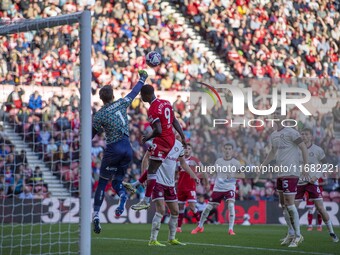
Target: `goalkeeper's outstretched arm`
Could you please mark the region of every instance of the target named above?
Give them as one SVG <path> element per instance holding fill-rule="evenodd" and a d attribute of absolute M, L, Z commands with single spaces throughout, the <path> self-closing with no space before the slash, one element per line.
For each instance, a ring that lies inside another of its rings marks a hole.
<path fill-rule="evenodd" d="M 138 95 L 141 90 L 143 85 L 144 85 L 146 80 L 148 76 L 147 72 L 145 70 L 141 70 L 137 73 L 139 73 L 140 77 L 139 81 L 137 83 L 133 88 L 130 93 L 127 94 L 125 98 L 129 98 L 130 100 L 130 102 L 132 102 L 134 98 Z"/>

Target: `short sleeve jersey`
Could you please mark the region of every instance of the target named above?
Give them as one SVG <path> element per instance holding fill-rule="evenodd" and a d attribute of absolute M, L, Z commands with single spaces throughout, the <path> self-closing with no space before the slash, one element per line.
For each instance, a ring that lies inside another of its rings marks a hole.
<path fill-rule="evenodd" d="M 160 99 L 154 99 L 156 100 L 152 101 L 150 107 L 148 111 L 148 119 L 151 125 L 152 124 L 159 120 L 161 124 L 162 129 L 162 133 L 159 137 L 161 138 L 174 140 L 176 138 L 172 129 L 172 125 L 174 118 L 173 108 L 172 107 L 169 101 Z"/>

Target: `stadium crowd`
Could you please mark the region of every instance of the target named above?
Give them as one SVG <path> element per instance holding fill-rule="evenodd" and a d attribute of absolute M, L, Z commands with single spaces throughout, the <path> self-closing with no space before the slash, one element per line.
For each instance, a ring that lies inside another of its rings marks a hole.
<path fill-rule="evenodd" d="M 23 148 L 19 153 L 16 149 L 15 145 L 9 140 L 2 125 L 0 125 L 0 167 L 1 171 L 0 178 L 0 198 L 11 197 L 17 197 L 21 199 L 32 199 L 34 198 L 39 199 L 49 197 L 48 184 L 44 182 L 43 176 L 39 166 L 36 166 L 33 171 L 32 167 L 28 164 L 26 152 Z"/>
<path fill-rule="evenodd" d="M 274 3 L 267 1 L 216 1 L 172 0 L 178 4 L 186 15 L 192 16 L 194 23 L 220 56 L 224 56 L 234 76 L 247 78 L 278 77 L 285 78 L 289 77 L 332 78 L 339 89 L 340 66 L 338 45 L 340 45 L 340 16 L 338 11 L 340 4 L 336 1 L 314 1 L 303 3 L 294 3 L 290 1 L 278 1 Z M 93 14 L 92 49 L 93 89 L 109 84 L 117 88 L 129 89 L 136 81 L 135 69 L 145 68 L 144 54 L 151 50 L 157 50 L 163 54 L 163 65 L 153 76 L 154 86 L 162 90 L 189 90 L 189 84 L 194 79 L 213 77 L 224 82 L 226 77 L 208 58 L 193 47 L 192 42 L 182 25 L 175 20 L 170 13 L 162 16 L 159 1 L 141 1 L 133 0 L 128 2 L 122 1 L 109 2 L 97 1 L 90 7 Z M 52 86 L 77 84 L 79 80 L 79 35 L 78 26 L 65 26 L 61 28 L 53 28 L 36 33 L 27 32 L 19 36 L 13 35 L 0 38 L 0 64 L 1 83 L 48 85 Z M 17 1 L 7 0 L 2 2 L 0 17 L 4 22 L 25 18 L 47 17 L 73 12 L 85 8 L 72 0 L 64 1 L 40 1 L 34 4 L 27 1 Z"/>
<path fill-rule="evenodd" d="M 234 75 L 241 78 L 256 77 L 288 77 L 331 78 L 332 83 L 313 82 L 307 86 L 314 96 L 329 98 L 335 97 L 339 89 L 340 67 L 339 57 L 340 33 L 339 6 L 336 1 L 287 1 L 221 1 L 207 0 L 203 1 L 183 0 L 180 6 L 185 13 L 192 16 L 194 23 L 216 51 L 225 58 Z M 193 48 L 192 42 L 183 28 L 171 15 L 162 16 L 159 1 L 95 1 L 90 8 L 93 15 L 92 40 L 92 87 L 95 94 L 100 87 L 110 84 L 118 89 L 129 89 L 137 80 L 136 70 L 146 67 L 144 60 L 145 51 L 160 50 L 164 60 L 156 74 L 153 69 L 148 69 L 153 85 L 159 90 L 176 90 L 179 96 L 174 104 L 174 109 L 188 137 L 196 145 L 194 151 L 204 164 L 211 163 L 219 154 L 218 145 L 208 141 L 226 131 L 205 128 L 189 133 L 187 129 L 190 123 L 189 102 L 180 96 L 180 91 L 188 91 L 191 80 L 216 79 L 223 82 L 226 78 L 207 57 Z M 77 87 L 79 83 L 79 33 L 77 25 L 38 31 L 0 37 L 0 84 L 15 84 L 6 104 L 10 119 L 16 129 L 51 168 L 76 194 L 78 189 L 79 143 L 79 98 L 75 89 L 69 97 L 57 94 L 44 102 L 38 92 L 32 94 L 28 102 L 23 102 L 21 98 L 25 90 L 25 85 L 37 85 Z M 31 1 L 2 0 L 0 8 L 0 17 L 4 23 L 24 18 L 48 17 L 78 11 L 85 8 L 72 0 L 62 1 Z M 225 139 L 234 142 L 238 159 L 247 164 L 257 164 L 263 160 L 269 130 L 243 129 L 227 129 Z M 141 175 L 140 163 L 147 146 L 141 143 L 141 136 L 148 126 L 145 106 L 137 99 L 130 109 L 130 138 L 134 153 L 133 162 L 127 173 L 125 182 L 135 180 Z M 340 153 L 339 144 L 335 139 L 331 124 L 339 122 L 339 103 L 333 111 L 308 120 L 314 131 L 317 143 L 324 148 L 331 162 L 339 162 Z M 277 199 L 272 181 L 257 178 L 239 182 L 239 199 Z M 92 153 L 93 185 L 95 190 L 102 153 L 105 146 L 104 133 L 93 139 Z M 99 102 L 94 102 L 92 109 L 94 114 L 100 107 Z M 206 195 L 207 191 L 200 187 L 199 193 Z M 212 110 L 217 114 L 222 110 L 217 107 Z M 142 186 L 136 196 L 143 196 Z M 204 149 L 201 144 L 209 144 Z"/>
<path fill-rule="evenodd" d="M 143 4 L 139 1 L 96 1 L 90 8 L 93 14 L 92 23 L 92 71 L 93 77 L 92 86 L 94 91 L 103 86 L 110 84 L 115 88 L 130 89 L 137 81 L 136 70 L 146 67 L 144 57 L 147 51 L 158 50 L 163 55 L 163 62 L 157 73 L 152 69 L 148 69 L 153 85 L 159 90 L 168 90 L 189 91 L 190 80 L 202 77 L 225 77 L 207 57 L 195 49 L 188 35 L 181 25 L 170 15 L 162 17 L 159 1 L 148 1 Z M 20 35 L 12 35 L 0 37 L 0 83 L 7 84 L 29 84 L 53 86 L 71 86 L 79 83 L 79 27 L 75 25 L 52 28 L 36 32 L 27 32 Z M 84 7 L 72 0 L 64 1 L 40 1 L 36 2 L 4 0 L 2 4 L 0 14 L 3 23 L 25 18 L 43 18 L 82 10 Z"/>
<path fill-rule="evenodd" d="M 277 1 L 262 0 L 258 1 L 247 0 L 221 1 L 207 0 L 203 1 L 193 0 L 172 0 L 182 11 L 185 15 L 191 17 L 192 22 L 215 50 L 226 60 L 235 76 L 244 78 L 255 77 L 259 78 L 266 77 L 278 77 L 285 78 L 289 77 L 330 78 L 334 79 L 339 90 L 340 67 L 339 56 L 340 34 L 340 1 L 336 0 L 331 1 L 327 0 L 287 1 L 283 0 Z"/>

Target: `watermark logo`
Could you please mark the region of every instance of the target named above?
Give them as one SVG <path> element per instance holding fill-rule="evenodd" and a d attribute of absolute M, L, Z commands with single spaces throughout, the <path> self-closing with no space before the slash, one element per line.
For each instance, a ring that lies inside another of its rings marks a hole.
<path fill-rule="evenodd" d="M 303 105 L 308 102 L 309 102 L 311 98 L 311 94 L 309 90 L 303 88 L 289 87 L 282 87 L 279 92 L 278 88 L 272 88 L 272 93 L 270 96 L 272 102 L 272 106 L 268 109 L 255 109 L 253 101 L 253 88 L 245 88 L 245 93 L 238 87 L 226 84 L 219 84 L 214 87 L 204 83 L 197 82 L 203 86 L 199 90 L 206 93 L 214 101 L 214 105 L 216 104 L 216 100 L 213 96 L 213 93 L 217 98 L 222 106 L 222 101 L 220 96 L 216 89 L 220 89 L 227 90 L 231 92 L 233 98 L 232 103 L 233 115 L 245 115 L 245 108 L 246 102 L 250 112 L 256 115 L 262 116 L 269 115 L 275 112 L 278 107 L 278 103 L 280 100 L 281 115 L 286 115 L 287 111 L 287 105 L 292 105 L 297 107 L 304 115 L 308 116 L 312 115 L 308 109 Z M 203 96 L 201 103 L 201 114 L 206 116 L 207 112 L 207 97 Z"/>
<path fill-rule="evenodd" d="M 209 95 L 215 105 L 217 104 L 217 100 L 222 107 L 222 100 L 219 94 L 214 87 L 202 82 L 198 82 L 201 86 L 202 87 L 198 87 L 198 91 L 200 91 L 206 93 L 203 95 Z M 202 97 L 201 108 L 201 113 L 202 115 L 206 115 L 207 111 L 207 97 L 205 96 Z"/>
<path fill-rule="evenodd" d="M 294 108 L 297 115 L 302 113 L 305 117 L 313 115 L 309 109 L 312 97 L 310 91 L 306 88 L 297 86 L 297 84 L 292 84 L 289 87 L 285 82 L 273 84 L 265 80 L 254 80 L 242 81 L 239 83 L 221 84 L 217 84 L 213 86 L 203 82 L 198 82 L 193 85 L 194 91 L 192 100 L 200 108 L 197 117 L 204 117 L 214 128 L 218 125 L 253 127 L 261 127 L 267 125 L 274 126 L 274 123 L 280 121 L 282 126 L 289 127 L 296 127 L 299 121 L 294 117 L 292 118 L 289 113 Z M 214 106 L 218 106 L 216 111 L 212 110 Z M 281 116 L 287 116 L 286 120 Z M 213 117 L 210 120 L 209 116 Z"/>

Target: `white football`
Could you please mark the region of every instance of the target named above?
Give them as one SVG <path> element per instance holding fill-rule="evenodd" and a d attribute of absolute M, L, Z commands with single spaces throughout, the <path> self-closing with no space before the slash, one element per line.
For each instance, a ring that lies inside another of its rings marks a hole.
<path fill-rule="evenodd" d="M 149 52 L 146 56 L 146 61 L 147 65 L 151 67 L 155 67 L 161 64 L 161 62 L 162 58 L 160 53 L 155 51 L 153 51 Z"/>

